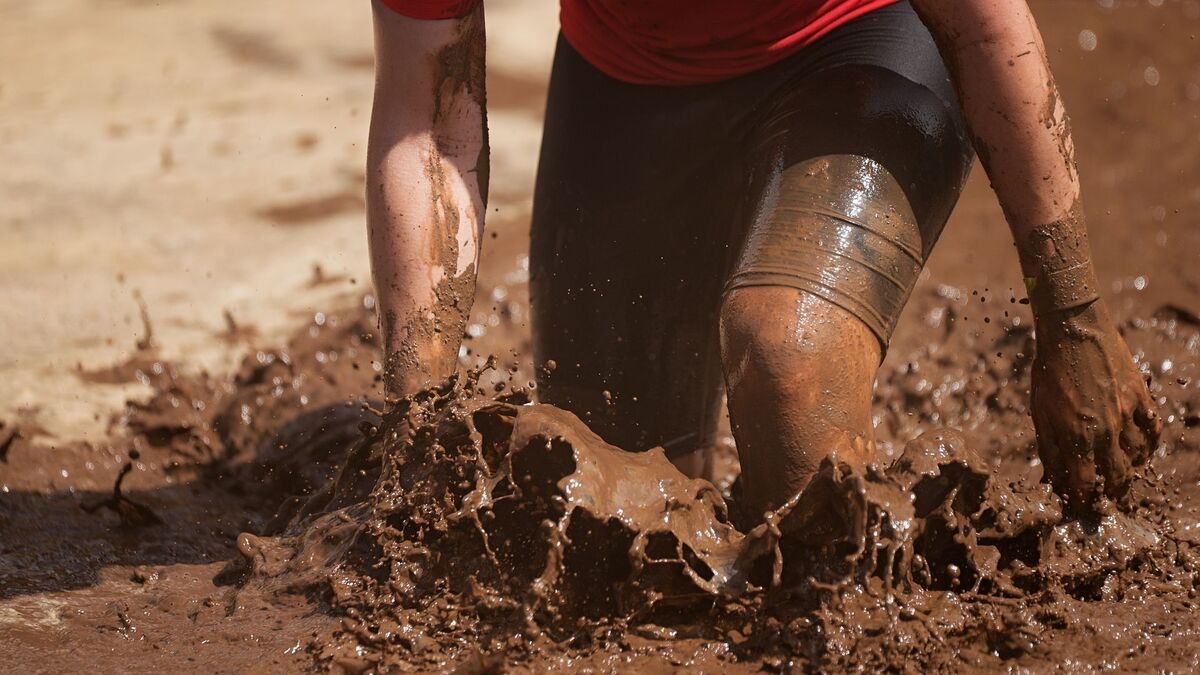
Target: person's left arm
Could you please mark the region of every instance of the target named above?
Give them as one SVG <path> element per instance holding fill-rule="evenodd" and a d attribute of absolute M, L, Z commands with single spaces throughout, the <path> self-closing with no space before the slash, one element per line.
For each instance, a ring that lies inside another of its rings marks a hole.
<path fill-rule="evenodd" d="M 1026 0 L 910 0 L 931 31 L 951 73 L 974 144 L 1006 216 L 1015 241 L 1035 318 L 1037 352 L 1031 376 L 1031 408 L 1046 475 L 1073 508 L 1089 508 L 1101 488 L 1113 498 L 1127 490 L 1132 466 L 1145 460 L 1155 447 L 1162 428 L 1146 386 L 1100 295 L 1092 262 L 1069 121 L 1050 70 L 1044 44 Z"/>

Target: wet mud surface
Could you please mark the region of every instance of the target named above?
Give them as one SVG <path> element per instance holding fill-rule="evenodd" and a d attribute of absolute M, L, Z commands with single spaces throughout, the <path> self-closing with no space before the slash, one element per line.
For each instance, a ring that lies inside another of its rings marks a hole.
<path fill-rule="evenodd" d="M 149 340 L 112 368 L 79 372 L 79 387 L 138 380 L 154 392 L 114 415 L 106 438 L 57 444 L 27 418 L 0 424 L 0 660 L 27 670 L 231 671 L 364 670 L 764 670 L 865 668 L 899 670 L 1190 670 L 1198 667 L 1200 503 L 1200 280 L 1194 268 L 1200 200 L 1194 184 L 1200 57 L 1195 49 L 1147 52 L 1167 20 L 1171 40 L 1200 30 L 1200 4 L 1103 8 L 1093 3 L 1036 3 L 1075 122 L 1101 283 L 1164 420 L 1163 441 L 1121 504 L 1085 520 L 1064 518 L 1061 502 L 1044 484 L 1027 406 L 1033 335 L 1014 255 L 989 250 L 987 235 L 952 231 L 979 227 L 986 189 L 970 191 L 908 309 L 878 380 L 874 410 L 882 462 L 861 472 L 829 460 L 804 494 L 762 522 L 739 509 L 736 462 L 726 433 L 712 484 L 680 476 L 660 453 L 630 454 L 605 444 L 568 413 L 528 402 L 532 397 L 519 223 L 490 243 L 461 361 L 471 365 L 494 353 L 500 359 L 387 412 L 379 409 L 381 356 L 370 295 L 315 313 L 284 346 L 250 348 L 235 374 L 215 377 L 160 359 Z M 1090 61 L 1079 57 L 1083 29 L 1100 36 Z"/>
<path fill-rule="evenodd" d="M 80 650 L 96 650 L 106 665 L 363 669 L 492 668 L 657 667 L 735 668 L 844 667 L 1002 668 L 1051 662 L 1138 669 L 1187 666 L 1194 662 L 1197 543 L 1200 319 L 1169 305 L 1123 325 L 1166 421 L 1165 442 L 1120 509 L 1085 520 L 1064 519 L 1060 500 L 1042 482 L 1021 393 L 1028 386 L 1029 333 L 1013 327 L 989 335 L 954 319 L 970 296 L 945 286 L 917 298 L 930 329 L 944 337 L 880 377 L 879 429 L 893 458 L 861 473 L 830 460 L 800 498 L 761 523 L 739 512 L 727 472 L 714 484 L 681 476 L 659 451 L 635 455 L 607 445 L 567 412 L 530 403 L 521 365 L 493 363 L 382 415 L 370 400 L 345 399 L 342 391 L 370 391 L 377 377 L 373 313 L 361 308 L 319 317 L 282 350 L 253 352 L 232 379 L 186 376 L 161 361 L 138 370 L 157 392 L 118 416 L 111 445 L 59 447 L 52 456 L 13 427 L 4 462 L 1 626 L 6 657 L 71 664 Z M 59 480 L 73 487 L 55 491 L 36 487 Z"/>

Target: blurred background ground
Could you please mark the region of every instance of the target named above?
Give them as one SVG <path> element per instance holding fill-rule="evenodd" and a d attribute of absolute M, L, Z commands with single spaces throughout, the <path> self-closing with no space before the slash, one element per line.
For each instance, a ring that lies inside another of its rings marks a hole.
<path fill-rule="evenodd" d="M 162 356 L 194 368 L 227 370 L 250 342 L 270 343 L 338 297 L 370 292 L 363 226 L 363 142 L 371 105 L 372 65 L 369 3 L 183 0 L 0 0 L 0 289 L 0 419 L 19 417 L 60 438 L 97 437 L 120 402 L 145 391 L 136 384 L 82 384 L 76 372 L 120 361 L 144 335 L 136 298 L 143 297 Z M 1197 237 L 1200 83 L 1198 0 L 1042 0 L 1035 1 L 1075 123 L 1099 263 L 1113 297 L 1136 289 L 1194 305 L 1200 286 L 1194 266 Z M 491 0 L 487 3 L 493 170 L 489 228 L 496 233 L 483 267 L 485 281 L 520 273 L 545 81 L 556 33 L 556 4 L 548 0 Z M 1005 290 L 1016 282 L 1014 260 L 998 210 L 978 170 L 926 275 L 926 281 Z M 919 339 L 911 318 L 902 325 L 897 344 Z M 228 339 L 230 319 L 241 338 Z"/>
<path fill-rule="evenodd" d="M 226 312 L 239 327 L 253 329 L 253 341 L 271 344 L 339 296 L 368 293 L 369 275 L 363 219 L 364 142 L 371 103 L 373 65 L 369 4 L 282 1 L 139 0 L 4 0 L 0 2 L 0 264 L 0 419 L 26 418 L 56 437 L 97 437 L 124 398 L 146 393 L 139 385 L 81 383 L 76 372 L 121 361 L 145 335 L 135 298 L 143 297 L 162 356 L 194 368 L 226 370 L 246 351 L 246 340 L 229 340 Z M 488 2 L 490 62 L 493 80 L 493 220 L 511 222 L 527 214 L 539 135 L 540 95 L 555 37 L 557 14 L 550 2 Z"/>

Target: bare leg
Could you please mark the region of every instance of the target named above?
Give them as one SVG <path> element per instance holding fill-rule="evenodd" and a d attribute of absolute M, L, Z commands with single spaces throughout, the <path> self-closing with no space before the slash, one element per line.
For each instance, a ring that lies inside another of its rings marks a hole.
<path fill-rule="evenodd" d="M 733 431 L 737 443 L 748 507 L 759 513 L 781 505 L 807 484 L 821 461 L 834 450 L 840 459 L 859 466 L 870 462 L 875 454 L 871 408 L 874 375 L 880 360 L 879 340 L 858 318 L 818 296 L 788 287 L 754 286 L 732 289 L 721 306 L 721 346 Z"/>

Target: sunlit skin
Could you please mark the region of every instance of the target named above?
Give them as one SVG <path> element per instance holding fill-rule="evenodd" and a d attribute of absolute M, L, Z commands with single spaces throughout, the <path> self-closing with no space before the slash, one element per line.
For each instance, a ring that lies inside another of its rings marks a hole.
<path fill-rule="evenodd" d="M 1131 467 L 1152 452 L 1161 428 L 1145 386 L 1104 304 L 1086 284 L 1094 280 L 1080 208 L 1081 196 L 1066 113 L 1053 82 L 1040 33 L 1024 0 L 911 0 L 933 34 L 951 72 L 974 143 L 1010 225 L 1026 279 L 1043 280 L 1031 295 L 1038 343 L 1031 388 L 1033 418 L 1048 476 L 1074 507 L 1090 506 L 1100 493 L 1118 497 L 1127 487 Z M 434 55 L 450 45 L 468 51 L 466 23 L 482 21 L 480 8 L 461 20 L 423 21 L 404 18 L 376 5 L 377 82 L 368 155 L 368 213 L 372 262 L 387 353 L 407 351 L 423 356 L 406 367 L 388 370 L 388 389 L 395 397 L 409 394 L 453 372 L 457 345 L 418 329 L 431 316 L 457 310 L 440 306 L 436 286 L 447 275 L 474 275 L 486 185 L 474 168 L 486 151 L 482 97 L 440 86 Z M 735 437 L 745 473 L 745 493 L 752 509 L 765 510 L 780 505 L 805 485 L 822 459 L 833 450 L 841 460 L 860 465 L 876 460 L 870 412 L 871 394 L 881 352 L 878 340 L 856 317 L 826 302 L 790 288 L 754 287 L 731 291 L 721 310 L 722 350 Z M 439 261 L 438 226 L 427 167 L 432 163 L 443 168 L 442 204 L 454 210 L 457 263 L 452 271 Z M 692 457 L 682 467 L 696 472 L 703 463 Z M 435 92 L 440 90 L 441 114 L 435 111 Z"/>
<path fill-rule="evenodd" d="M 407 367 L 388 371 L 388 394 L 400 397 L 441 381 L 454 372 L 458 354 L 458 337 L 447 345 L 433 330 L 413 330 L 430 322 L 436 312 L 462 314 L 451 307 L 439 307 L 435 289 L 448 277 L 469 274 L 469 287 L 474 288 L 474 267 L 479 255 L 479 237 L 483 227 L 484 191 L 476 171 L 481 154 L 486 155 L 486 138 L 482 132 L 486 111 L 462 88 L 438 99 L 434 93 L 439 86 L 434 55 L 458 40 L 465 23 L 482 20 L 482 9 L 464 19 L 452 21 L 420 21 L 408 19 L 375 2 L 376 83 L 367 150 L 367 213 L 370 253 L 386 353 L 390 355 L 410 349 L 421 356 Z M 450 266 L 437 254 L 448 246 L 438 238 L 453 235 L 456 254 Z M 439 167 L 444 186 L 437 186 L 430 179 L 430 165 Z"/>
<path fill-rule="evenodd" d="M 1049 68 L 1045 46 L 1029 8 L 1023 0 L 914 0 L 913 4 L 935 36 L 954 78 L 960 101 L 979 154 L 1010 225 L 1026 279 L 1038 279 L 1054 250 L 1074 255 L 1094 278 L 1083 219 L 1080 214 L 1081 191 L 1067 115 Z M 1031 382 L 1032 410 L 1040 450 L 1049 475 L 1076 509 L 1089 504 L 1101 482 L 1109 496 L 1118 496 L 1127 488 L 1131 462 L 1144 460 L 1154 448 L 1162 428 L 1145 385 L 1102 299 L 1063 311 L 1054 307 L 1054 298 L 1031 293 L 1038 347 Z M 1065 288 L 1057 294 L 1069 295 L 1075 289 Z"/>

